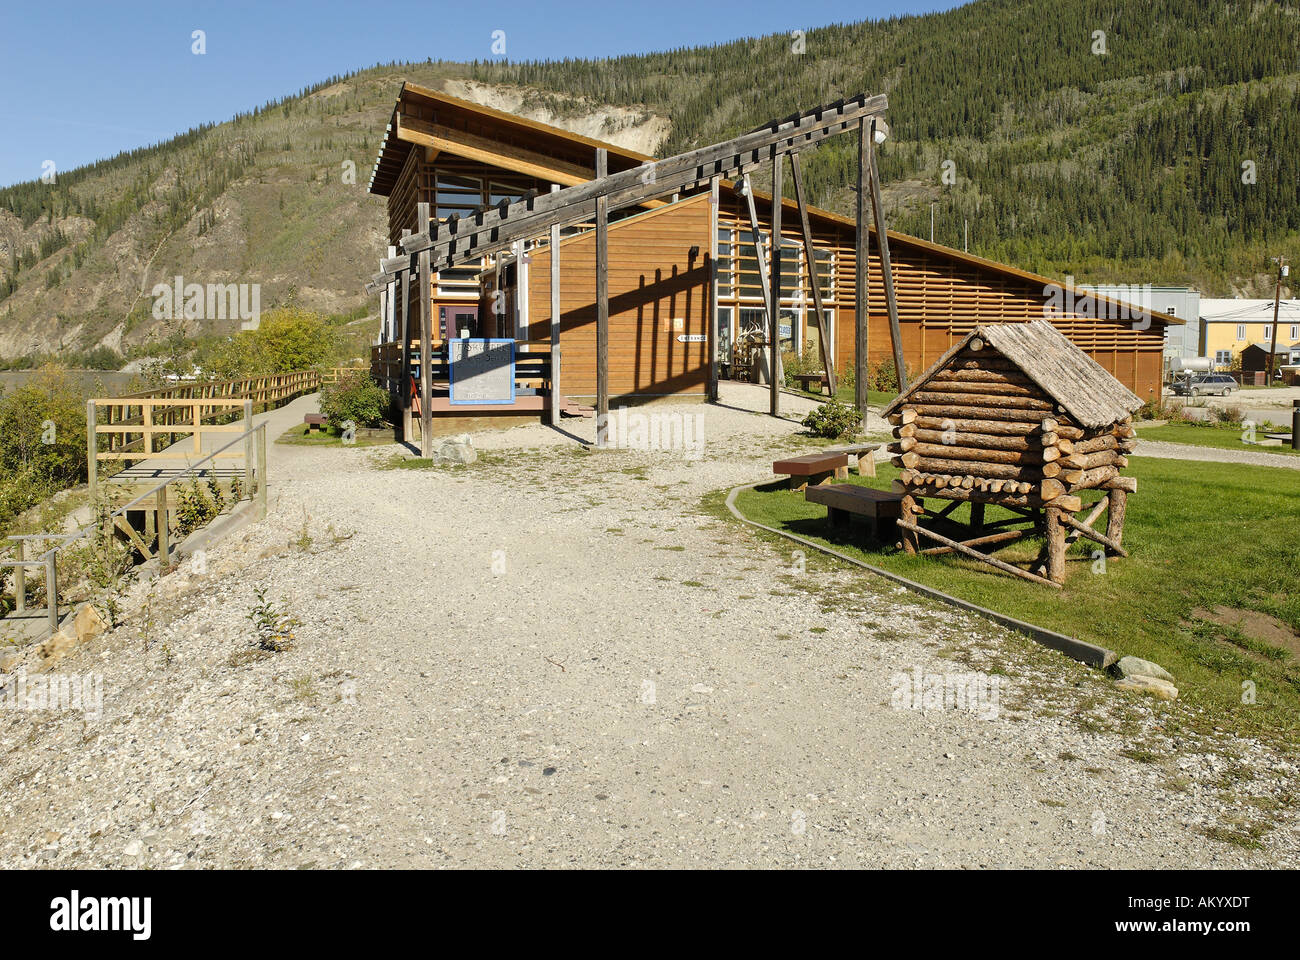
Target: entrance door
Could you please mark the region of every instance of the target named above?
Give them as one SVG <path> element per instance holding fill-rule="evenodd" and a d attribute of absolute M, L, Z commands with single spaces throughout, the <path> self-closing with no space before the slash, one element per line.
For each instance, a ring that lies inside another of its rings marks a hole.
<path fill-rule="evenodd" d="M 442 306 L 440 310 L 440 320 L 439 333 L 443 340 L 455 338 L 474 337 L 479 336 L 478 311 L 476 306 Z"/>

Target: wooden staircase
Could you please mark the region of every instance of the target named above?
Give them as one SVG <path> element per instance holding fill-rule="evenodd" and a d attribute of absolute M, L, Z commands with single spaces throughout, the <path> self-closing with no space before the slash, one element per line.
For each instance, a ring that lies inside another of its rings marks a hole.
<path fill-rule="evenodd" d="M 560 397 L 560 412 L 562 416 L 573 417 L 590 418 L 594 416 L 595 412 L 594 407 L 580 403 L 568 397 Z"/>

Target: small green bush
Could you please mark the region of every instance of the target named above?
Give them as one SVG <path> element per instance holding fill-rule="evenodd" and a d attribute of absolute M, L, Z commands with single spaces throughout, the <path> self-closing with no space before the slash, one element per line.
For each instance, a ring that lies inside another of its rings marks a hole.
<path fill-rule="evenodd" d="M 815 436 L 833 439 L 838 439 L 855 434 L 859 429 L 861 418 L 856 408 L 833 398 L 809 413 L 801 423 Z"/>
<path fill-rule="evenodd" d="M 336 383 L 322 388 L 320 396 L 320 410 L 332 427 L 341 430 L 344 423 L 350 421 L 357 426 L 376 426 L 382 423 L 388 412 L 390 398 L 388 393 L 371 381 L 368 375 L 362 372 L 342 376 Z"/>
<path fill-rule="evenodd" d="M 898 388 L 898 379 L 894 363 L 891 357 L 878 362 L 870 370 L 869 389 L 884 392 L 896 392 Z M 905 368 L 910 384 L 912 377 L 912 370 Z"/>

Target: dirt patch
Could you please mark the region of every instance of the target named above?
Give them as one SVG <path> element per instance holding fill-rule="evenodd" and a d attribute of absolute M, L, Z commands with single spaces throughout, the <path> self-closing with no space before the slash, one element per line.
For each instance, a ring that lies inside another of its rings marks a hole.
<path fill-rule="evenodd" d="M 1248 638 L 1287 650 L 1294 657 L 1300 657 L 1300 636 L 1287 625 L 1273 616 L 1252 610 L 1245 610 L 1219 605 L 1210 610 L 1198 607 L 1191 612 L 1194 618 L 1238 630 Z"/>

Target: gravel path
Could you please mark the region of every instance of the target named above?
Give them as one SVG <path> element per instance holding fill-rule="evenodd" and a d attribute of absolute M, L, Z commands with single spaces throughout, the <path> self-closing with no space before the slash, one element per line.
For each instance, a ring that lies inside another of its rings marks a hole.
<path fill-rule="evenodd" d="M 985 622 L 754 536 L 701 504 L 706 494 L 763 476 L 775 454 L 803 449 L 794 422 L 752 414 L 767 403 L 758 389 L 727 384 L 721 406 L 650 407 L 648 413 L 703 413 L 706 447 L 698 460 L 666 451 L 582 452 L 572 439 L 537 425 L 474 437 L 482 459 L 471 468 L 380 469 L 399 449 L 278 449 L 269 517 L 209 552 L 203 572 L 188 565 L 156 583 L 136 585 L 124 602 L 125 623 L 59 664 L 59 671 L 103 674 L 103 717 L 0 710 L 0 866 L 80 867 L 707 866 L 992 866 L 1223 867 L 1300 866 L 1300 843 L 1292 814 L 1275 823 L 1257 851 L 1209 835 L 1261 823 L 1271 799 L 1296 790 L 1296 764 L 1249 740 L 1197 741 L 1176 723 L 1192 708 L 1122 695 L 1102 676 Z M 895 709 L 899 674 L 928 678 L 974 672 L 1000 687 L 979 709 Z M 292 650 L 271 655 L 252 650 L 248 617 L 258 587 L 302 621 Z M 798 412 L 812 403 L 782 398 Z M 570 429 L 589 438 L 591 422 Z"/>
<path fill-rule="evenodd" d="M 1300 457 L 1283 454 L 1274 454 L 1244 450 L 1208 447 L 1151 440 L 1138 440 L 1133 456 L 1148 456 L 1165 459 L 1175 459 L 1210 462 L 1240 463 L 1262 466 L 1273 466 L 1300 470 Z"/>

